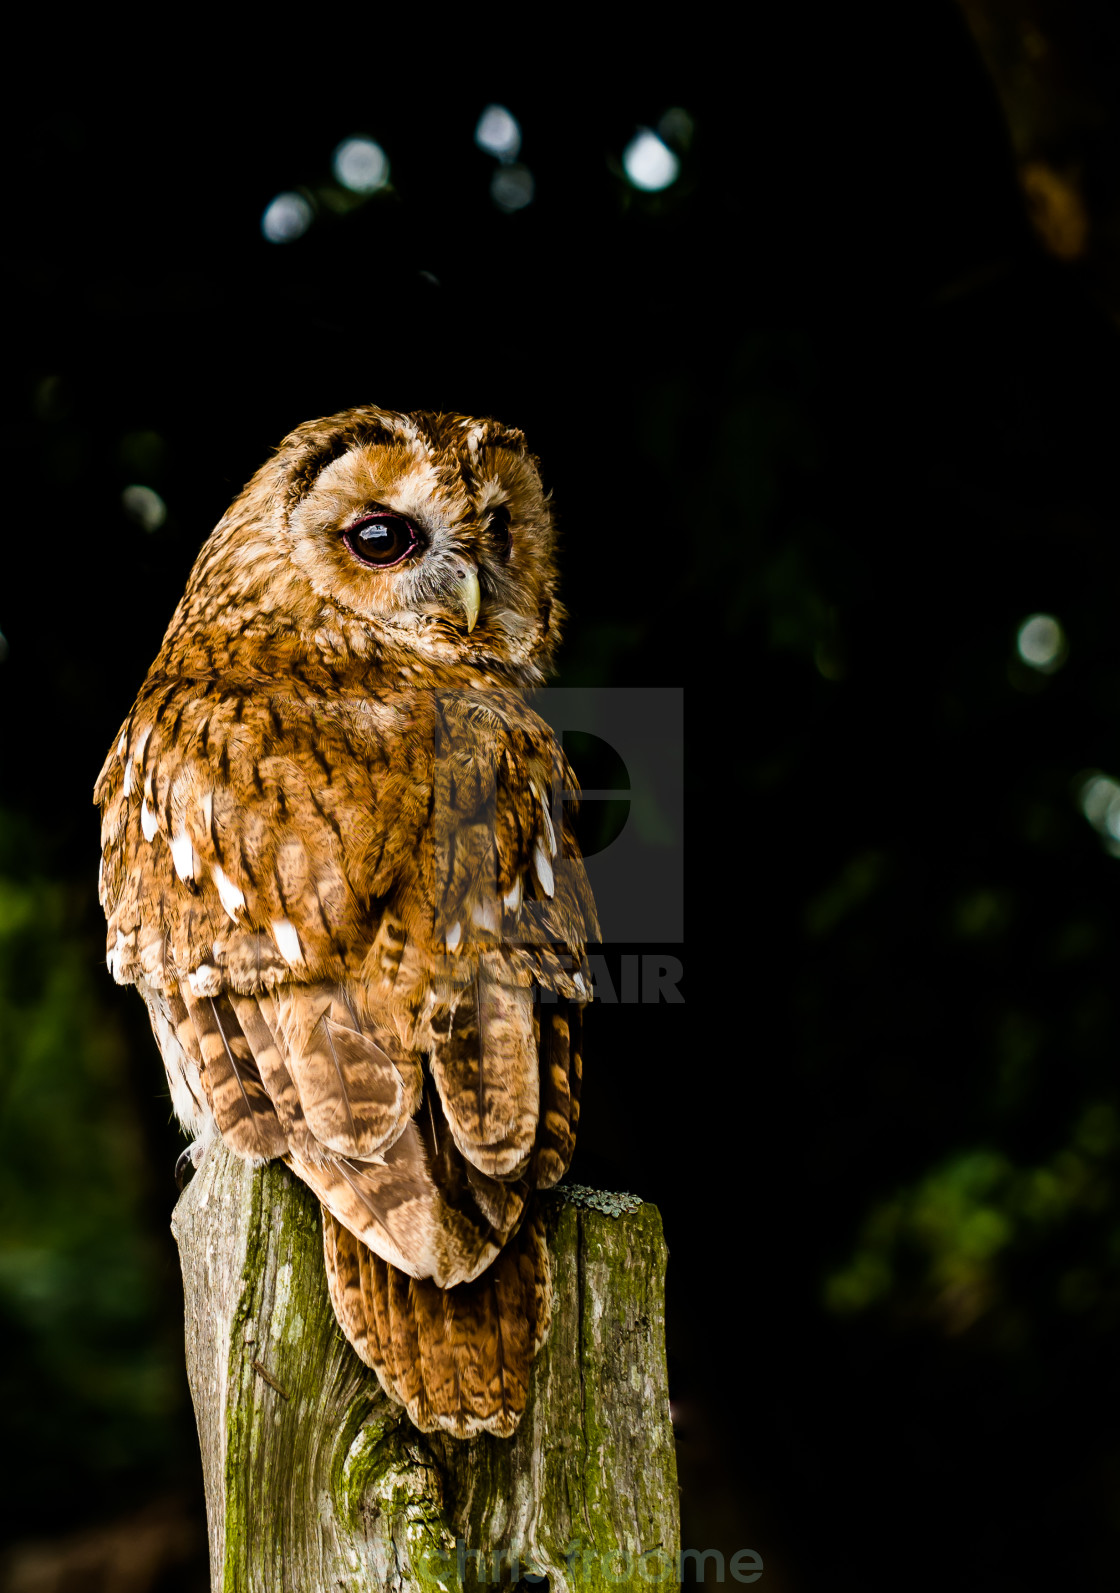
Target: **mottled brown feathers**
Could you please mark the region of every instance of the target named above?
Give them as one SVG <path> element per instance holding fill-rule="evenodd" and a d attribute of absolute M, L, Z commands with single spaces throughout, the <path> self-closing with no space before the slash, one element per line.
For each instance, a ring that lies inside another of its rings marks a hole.
<path fill-rule="evenodd" d="M 328 1282 L 336 1315 L 361 1358 L 375 1370 L 386 1393 L 406 1406 L 412 1422 L 424 1432 L 443 1427 L 460 1438 L 487 1431 L 510 1437 L 526 1406 L 532 1360 L 547 1334 L 551 1313 L 551 1280 L 548 1255 L 539 1219 L 532 1217 L 477 1280 L 444 1291 L 429 1281 L 412 1279 L 382 1259 L 328 1214 L 324 1228 Z"/>
<path fill-rule="evenodd" d="M 570 1162 L 578 1118 L 580 1009 L 591 993 L 584 946 L 597 935 L 594 908 L 559 795 L 575 785 L 556 740 L 522 695 L 546 671 L 559 629 L 553 530 L 538 471 L 519 431 L 461 415 L 397 414 L 368 406 L 296 428 L 247 486 L 202 549 L 158 655 L 98 777 L 108 964 L 115 978 L 142 991 L 167 1071 L 176 1112 L 202 1148 L 216 1132 L 249 1160 L 283 1159 L 324 1204 L 324 1249 L 332 1297 L 343 1331 L 419 1426 L 509 1434 L 524 1407 L 532 1356 L 548 1326 L 548 1255 L 530 1210 L 532 1190 L 555 1183 Z M 354 553 L 352 528 L 380 515 L 410 527 L 411 551 L 397 564 L 376 565 Z"/>

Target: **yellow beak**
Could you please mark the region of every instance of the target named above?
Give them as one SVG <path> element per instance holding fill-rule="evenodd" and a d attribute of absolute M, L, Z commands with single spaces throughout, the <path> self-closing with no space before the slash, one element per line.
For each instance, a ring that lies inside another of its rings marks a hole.
<path fill-rule="evenodd" d="M 449 593 L 462 607 L 466 620 L 468 634 L 473 631 L 477 622 L 480 609 L 481 597 L 480 587 L 476 568 L 465 559 L 456 559 Z"/>

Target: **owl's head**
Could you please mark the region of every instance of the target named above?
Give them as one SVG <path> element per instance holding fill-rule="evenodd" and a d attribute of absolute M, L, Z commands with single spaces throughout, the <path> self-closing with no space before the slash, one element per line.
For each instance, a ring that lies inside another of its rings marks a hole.
<path fill-rule="evenodd" d="M 536 465 L 519 430 L 457 414 L 397 413 L 368 406 L 302 425 L 285 438 L 273 459 L 257 473 L 202 549 L 169 635 L 196 628 L 296 630 L 310 643 L 319 636 L 328 651 L 379 649 L 438 663 L 466 663 L 527 683 L 541 679 L 559 635 L 553 521 Z"/>

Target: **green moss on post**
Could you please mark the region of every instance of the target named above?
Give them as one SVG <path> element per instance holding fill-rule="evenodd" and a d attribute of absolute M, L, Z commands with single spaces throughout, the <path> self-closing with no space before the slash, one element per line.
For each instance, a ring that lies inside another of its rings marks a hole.
<path fill-rule="evenodd" d="M 530 1408 L 513 1440 L 482 1438 L 463 1443 L 442 1435 L 420 1435 L 354 1354 L 334 1320 L 326 1290 L 317 1200 L 278 1163 L 254 1171 L 219 1144 L 213 1146 L 172 1218 L 185 1275 L 187 1364 L 202 1444 L 214 1593 L 306 1593 L 310 1590 L 460 1590 L 546 1574 L 551 1593 L 583 1593 L 624 1584 L 674 1588 L 678 1538 L 676 1474 L 664 1357 L 663 1285 L 666 1254 L 658 1212 L 646 1204 L 614 1217 L 553 1194 L 544 1203 L 556 1287 L 552 1331 L 534 1371 Z"/>

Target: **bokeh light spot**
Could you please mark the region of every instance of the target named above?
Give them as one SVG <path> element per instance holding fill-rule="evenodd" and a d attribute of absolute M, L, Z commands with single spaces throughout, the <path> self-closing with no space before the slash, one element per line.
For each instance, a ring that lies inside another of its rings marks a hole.
<path fill-rule="evenodd" d="M 490 186 L 491 197 L 498 208 L 506 212 L 513 212 L 522 209 L 532 201 L 534 194 L 534 181 L 528 169 L 521 165 L 500 167 L 493 175 Z"/>
<path fill-rule="evenodd" d="M 678 178 L 681 164 L 677 156 L 656 133 L 649 129 L 641 129 L 623 151 L 622 162 L 626 176 L 633 186 L 644 191 L 653 192 L 666 189 Z"/>
<path fill-rule="evenodd" d="M 1066 658 L 1068 650 L 1065 635 L 1059 622 L 1048 614 L 1035 614 L 1023 621 L 1018 630 L 1016 643 L 1019 656 L 1029 667 L 1044 673 L 1050 673 L 1060 668 Z"/>
<path fill-rule="evenodd" d="M 520 126 L 510 111 L 501 105 L 490 104 L 482 113 L 476 126 L 474 137 L 478 147 L 505 162 L 513 162 L 520 150 L 522 137 Z"/>
<path fill-rule="evenodd" d="M 335 178 L 341 185 L 355 193 L 371 194 L 384 187 L 389 180 L 389 160 L 379 144 L 366 136 L 355 136 L 345 140 L 338 145 L 332 157 L 332 168 Z"/>
<path fill-rule="evenodd" d="M 269 242 L 280 244 L 294 241 L 306 233 L 313 219 L 312 207 L 300 193 L 284 192 L 274 198 L 263 213 L 260 230 Z"/>
<path fill-rule="evenodd" d="M 1083 813 L 1095 829 L 1110 840 L 1116 842 L 1120 841 L 1120 782 L 1104 774 L 1095 774 L 1086 780 L 1081 787 L 1080 800 Z"/>
<path fill-rule="evenodd" d="M 163 525 L 167 518 L 167 509 L 163 499 L 150 487 L 138 484 L 126 486 L 121 496 L 122 505 L 127 515 L 146 532 L 153 533 Z"/>

